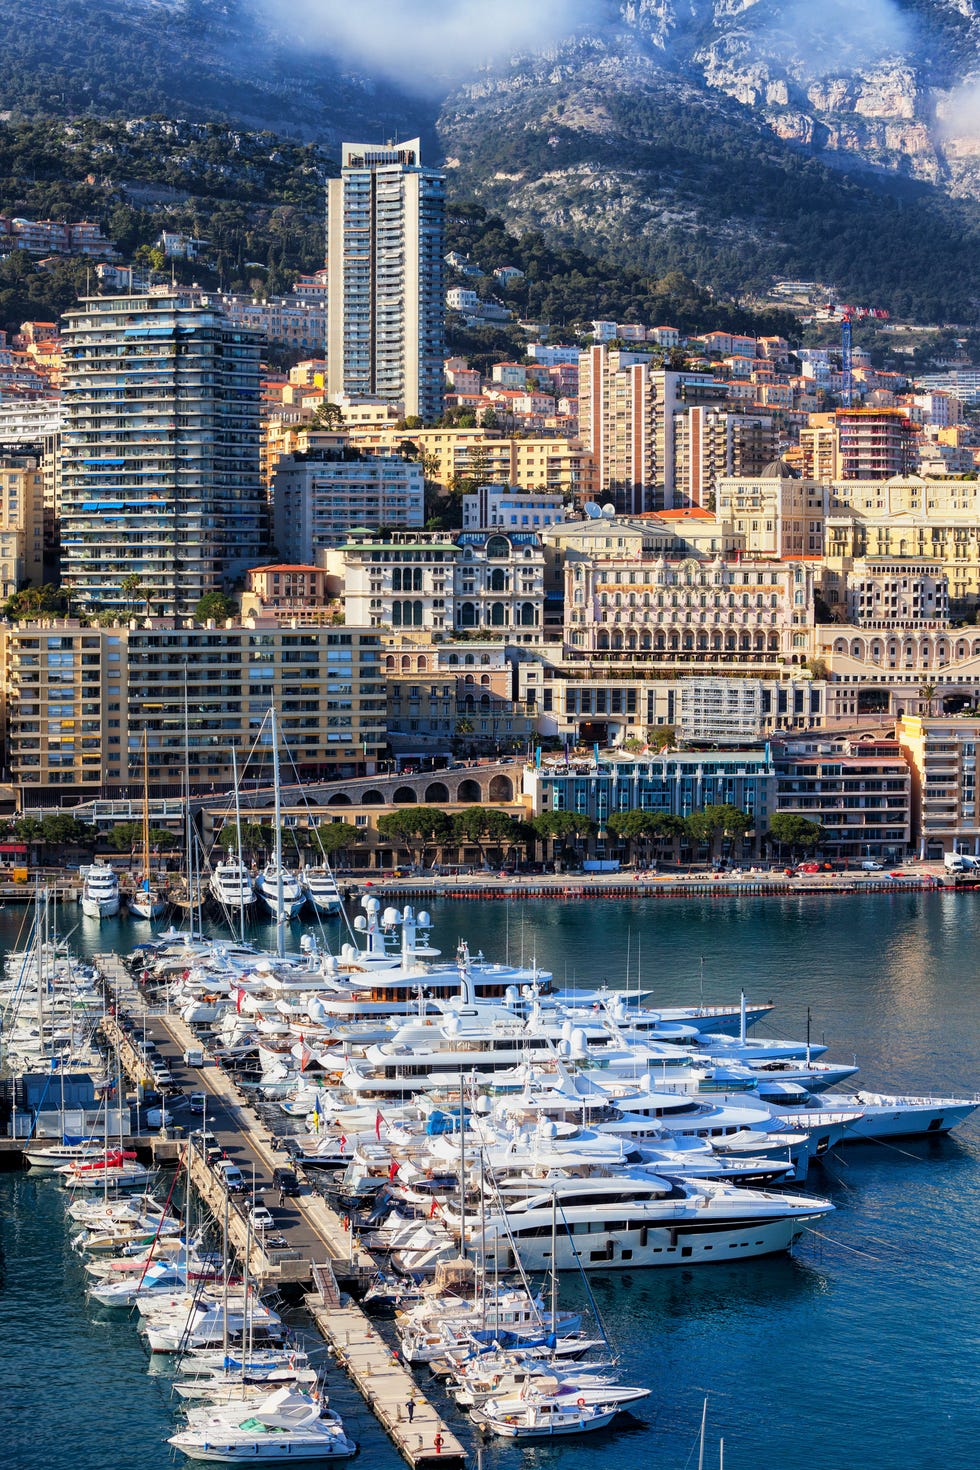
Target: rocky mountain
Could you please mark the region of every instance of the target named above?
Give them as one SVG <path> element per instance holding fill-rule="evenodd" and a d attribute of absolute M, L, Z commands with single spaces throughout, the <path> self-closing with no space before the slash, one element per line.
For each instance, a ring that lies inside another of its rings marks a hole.
<path fill-rule="evenodd" d="M 485 16 L 474 0 L 448 0 L 430 12 L 415 0 L 366 0 L 342 10 L 317 0 L 100 0 L 5 0 L 0 13 L 0 106 L 19 116 L 78 114 L 226 118 L 336 147 L 342 136 L 424 136 L 427 157 L 445 156 L 457 197 L 478 199 L 511 223 L 658 274 L 678 268 L 727 296 L 752 292 L 780 273 L 820 278 L 859 298 L 917 318 L 976 320 L 980 247 L 980 0 L 555 0 L 535 12 L 515 0 L 500 0 Z M 492 61 L 478 67 L 475 58 L 492 49 Z"/>

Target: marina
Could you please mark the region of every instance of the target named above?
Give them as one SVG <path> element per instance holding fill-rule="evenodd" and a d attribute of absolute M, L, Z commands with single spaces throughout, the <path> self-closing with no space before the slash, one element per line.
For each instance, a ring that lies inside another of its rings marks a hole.
<path fill-rule="evenodd" d="M 473 1453 L 472 1430 L 459 1437 L 457 1410 L 444 1407 L 440 1393 L 431 1394 L 417 1368 L 412 1376 L 392 1352 L 391 1334 L 368 1322 L 360 1306 L 345 1297 L 347 1292 L 361 1294 L 375 1262 L 358 1242 L 368 1237 L 347 1227 L 343 1208 L 303 1185 L 301 1194 L 274 1207 L 277 1238 L 259 1243 L 237 1211 L 229 1212 L 230 1235 L 238 1257 L 248 1256 L 250 1274 L 278 1288 L 299 1288 L 302 1302 L 333 1347 L 338 1365 L 346 1370 L 403 1458 L 410 1459 Z M 249 1184 L 254 1167 L 256 1195 L 274 1204 L 271 1171 L 290 1160 L 279 1146 L 284 1140 L 270 1123 L 269 1104 L 255 1108 L 253 1088 L 243 1089 L 227 1066 L 214 1066 L 210 1057 L 205 1066 L 185 1066 L 183 1058 L 201 1044 L 201 1031 L 152 1002 L 145 1017 L 146 1037 L 153 1040 L 173 1079 L 175 1091 L 203 1091 L 208 1095 L 203 1120 L 182 1118 L 185 1132 L 205 1125 L 231 1163 L 239 1168 Z M 139 1078 L 140 1056 L 130 1037 L 142 1034 L 142 990 L 118 955 L 100 948 L 96 962 L 132 1029 L 125 1033 L 110 1016 L 106 1027 Z M 824 1174 L 819 1183 L 838 1204 L 838 1210 L 809 1242 L 803 1241 L 804 1258 L 819 1259 L 832 1250 L 842 1201 L 831 1175 Z M 206 1160 L 192 1157 L 191 1166 L 196 1193 L 208 1204 L 216 1219 L 226 1198 Z M 516 925 L 510 918 L 509 947 L 513 953 L 518 942 L 535 951 L 539 967 L 542 960 L 555 962 L 541 945 L 547 930 L 536 925 L 533 940 L 528 930 L 528 915 L 541 911 L 529 906 Z M 632 1289 L 643 1279 L 642 1301 L 648 1304 L 661 1296 L 661 1288 L 650 1281 L 664 1273 L 641 1271 L 631 1277 Z M 158 1138 L 155 1147 L 158 1159 L 173 1158 L 184 1146 L 180 1137 Z M 778 1257 L 755 1269 L 772 1282 L 785 1281 L 785 1270 Z M 481 914 L 479 907 L 468 905 L 446 920 L 449 931 L 462 921 L 463 929 L 473 929 L 472 921 L 461 916 Z M 582 1295 L 574 1278 L 562 1284 L 562 1303 L 574 1306 Z M 913 903 L 957 904 L 951 896 L 909 895 Z M 617 1272 L 605 1279 L 601 1273 L 594 1278 L 605 1310 L 609 1302 L 609 1289 L 603 1282 L 616 1280 Z M 856 1178 L 858 1167 L 835 1156 L 830 1169 Z M 649 1413 L 641 1406 L 626 1421 L 631 1437 Z M 717 1271 L 751 1273 L 754 1264 L 748 1261 L 737 1266 L 707 1268 L 708 1277 Z M 714 1291 L 698 1269 L 695 1302 Z M 614 1292 L 614 1303 L 624 1299 L 631 1289 L 624 1277 Z M 961 1156 L 961 1145 L 928 1143 L 922 1148 L 950 1147 L 953 1160 Z M 562 936 L 562 948 L 577 954 L 574 932 Z M 927 1077 L 903 1076 L 910 1092 L 921 1086 Z M 688 928 L 698 929 L 701 925 L 700 911 L 688 913 Z M 500 920 L 494 920 L 496 950 L 501 950 Z M 594 984 L 609 978 L 593 969 L 588 978 Z M 656 1435 L 662 1434 L 662 1409 L 655 1415 Z M 573 1437 L 565 1441 L 564 1453 L 575 1454 Z M 607 949 L 603 958 L 615 966 L 615 951 Z M 901 1145 L 903 1156 L 918 1146 L 914 1143 Z M 538 1411 L 544 1419 L 552 1415 L 546 1403 Z M 943 1068 L 942 1082 L 958 1083 Z M 859 1166 L 862 1176 L 869 1165 L 863 1154 Z M 664 1290 L 670 1291 L 671 1272 L 666 1273 Z M 408 1420 L 406 1405 L 413 1401 L 412 1417 Z M 630 1349 L 616 1342 L 628 1360 Z M 500 911 L 496 907 L 487 910 L 487 919 Z M 624 1432 L 600 1427 L 601 1434 Z M 718 913 L 714 903 L 703 912 Z M 614 1324 L 621 1332 L 625 1324 L 621 1319 Z M 495 1444 L 484 1452 L 500 1453 Z M 966 1129 L 973 1137 L 973 1124 L 967 1123 Z M 626 1325 L 625 1340 L 630 1341 L 630 1328 Z M 480 929 L 478 923 L 474 932 L 478 943 Z M 652 1380 L 640 1378 L 648 1389 Z M 569 908 L 568 915 L 584 911 Z M 533 1422 L 527 1432 L 536 1433 Z M 731 923 L 730 914 L 721 923 Z"/>

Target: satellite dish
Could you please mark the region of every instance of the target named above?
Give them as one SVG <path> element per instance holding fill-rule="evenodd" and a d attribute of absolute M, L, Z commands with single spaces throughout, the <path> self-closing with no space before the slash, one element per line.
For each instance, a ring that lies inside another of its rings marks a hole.
<path fill-rule="evenodd" d="M 593 520 L 599 518 L 602 513 L 600 506 L 595 501 L 587 501 L 583 507 L 586 517 Z"/>
<path fill-rule="evenodd" d="M 603 518 L 610 519 L 615 518 L 616 510 L 614 503 L 605 503 L 601 508 L 601 514 Z"/>

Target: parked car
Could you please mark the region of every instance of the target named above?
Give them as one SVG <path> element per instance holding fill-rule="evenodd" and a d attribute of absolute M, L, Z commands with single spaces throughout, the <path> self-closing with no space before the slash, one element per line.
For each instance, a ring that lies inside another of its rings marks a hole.
<path fill-rule="evenodd" d="M 253 1227 L 257 1232 L 262 1233 L 275 1227 L 274 1217 L 269 1209 L 265 1205 L 257 1204 L 251 1209 L 251 1216 Z"/>
<path fill-rule="evenodd" d="M 870 859 L 862 861 L 861 868 L 864 871 L 882 871 L 882 864 Z"/>
<path fill-rule="evenodd" d="M 274 1169 L 272 1177 L 273 1188 L 279 1191 L 289 1198 L 300 1194 L 300 1185 L 296 1173 L 291 1169 L 279 1166 Z"/>
<path fill-rule="evenodd" d="M 215 1172 L 221 1180 L 228 1194 L 244 1194 L 246 1190 L 246 1184 L 244 1176 L 238 1166 L 229 1160 L 219 1159 L 213 1165 Z"/>

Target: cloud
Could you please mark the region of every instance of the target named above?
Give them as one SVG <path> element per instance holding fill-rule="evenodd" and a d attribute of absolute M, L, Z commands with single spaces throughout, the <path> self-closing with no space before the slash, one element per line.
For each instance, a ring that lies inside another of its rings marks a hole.
<path fill-rule="evenodd" d="M 397 81 L 403 89 L 426 93 L 469 76 L 483 66 L 508 59 L 511 55 L 538 50 L 572 34 L 607 8 L 600 0 L 498 0 L 488 5 L 485 0 L 259 0 L 259 5 L 273 25 L 301 37 L 306 45 L 321 48 L 345 62 Z"/>
<path fill-rule="evenodd" d="M 746 16 L 761 57 L 767 54 L 799 75 L 812 78 L 844 75 L 907 52 L 912 40 L 912 27 L 894 0 L 788 0 L 788 3 L 773 5 L 765 19 L 760 14 L 757 26 Z"/>
<path fill-rule="evenodd" d="M 941 139 L 945 141 L 956 140 L 972 143 L 980 141 L 980 78 L 974 78 L 956 88 L 940 101 L 937 111 L 937 128 Z"/>

